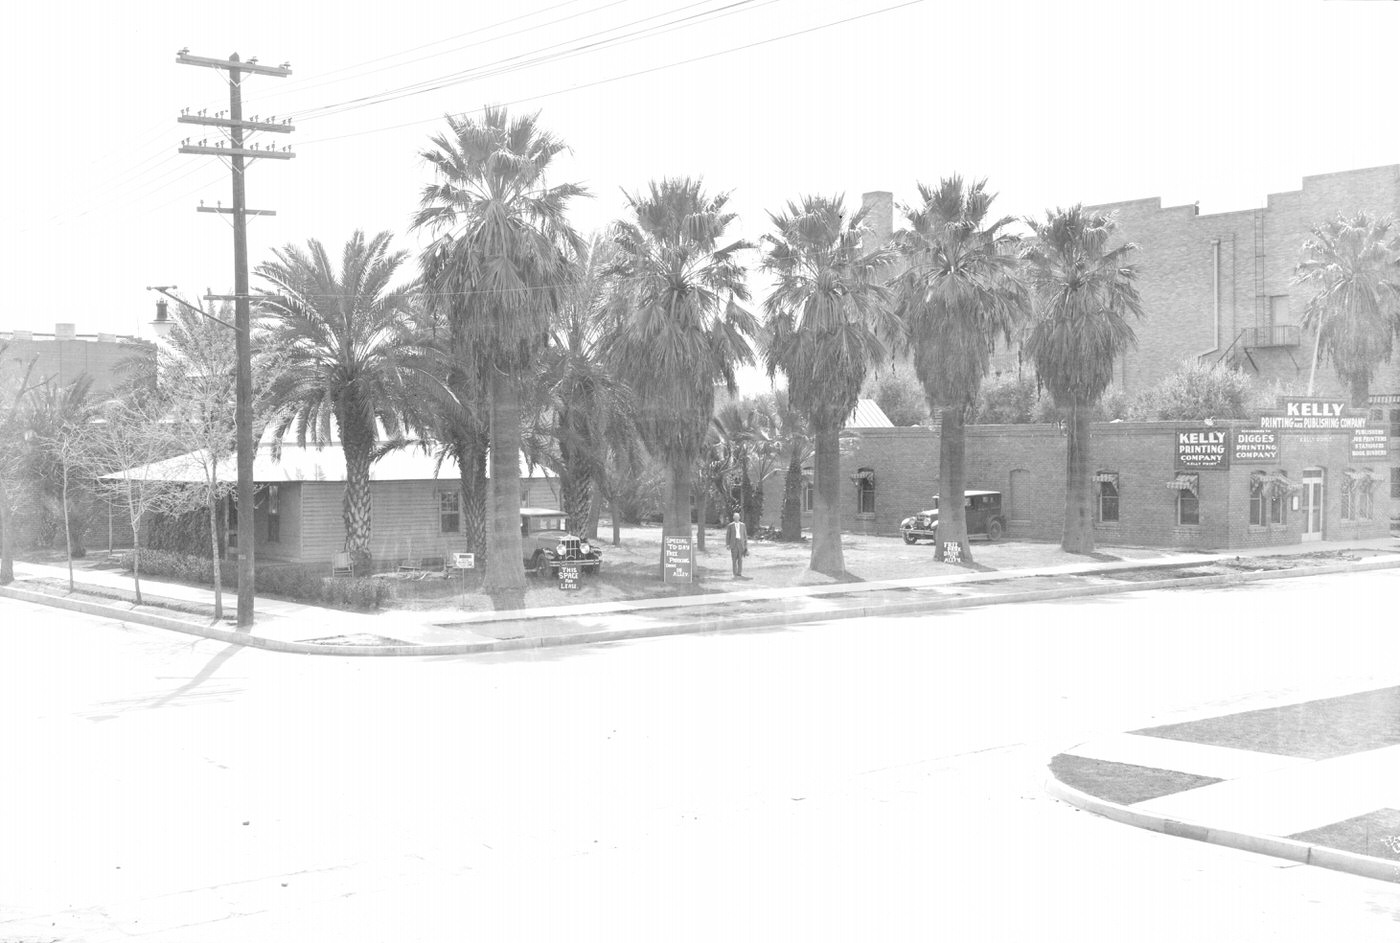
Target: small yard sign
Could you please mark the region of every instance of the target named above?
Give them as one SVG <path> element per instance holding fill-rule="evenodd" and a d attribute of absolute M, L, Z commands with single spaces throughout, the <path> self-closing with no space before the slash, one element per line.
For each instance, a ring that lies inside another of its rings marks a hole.
<path fill-rule="evenodd" d="M 580 587 L 581 568 L 576 565 L 561 565 L 557 568 L 559 583 L 560 590 L 578 590 Z"/>
<path fill-rule="evenodd" d="M 452 566 L 456 569 L 474 569 L 475 565 L 474 557 L 474 553 L 454 553 L 452 559 Z"/>
<path fill-rule="evenodd" d="M 663 572 L 664 582 L 691 583 L 694 565 L 694 552 L 692 539 L 688 536 L 677 537 L 670 536 L 663 538 Z"/>

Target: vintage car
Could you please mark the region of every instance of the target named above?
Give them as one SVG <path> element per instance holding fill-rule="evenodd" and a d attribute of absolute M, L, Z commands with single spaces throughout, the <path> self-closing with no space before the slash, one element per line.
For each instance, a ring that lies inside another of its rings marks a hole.
<path fill-rule="evenodd" d="M 536 576 L 557 575 L 558 567 L 563 564 L 580 566 L 581 571 L 597 571 L 601 565 L 601 548 L 567 530 L 566 516 L 561 510 L 525 507 L 521 509 L 521 529 L 525 567 Z"/>
<path fill-rule="evenodd" d="M 985 536 L 990 541 L 996 541 L 1004 535 L 1006 530 L 1006 520 L 1002 512 L 1002 496 L 1000 492 L 992 491 L 969 490 L 964 492 L 965 511 L 968 536 Z M 937 542 L 938 506 L 939 497 L 934 495 L 932 508 L 920 512 L 903 520 L 900 525 L 901 533 L 906 544 L 913 544 L 922 538 Z"/>

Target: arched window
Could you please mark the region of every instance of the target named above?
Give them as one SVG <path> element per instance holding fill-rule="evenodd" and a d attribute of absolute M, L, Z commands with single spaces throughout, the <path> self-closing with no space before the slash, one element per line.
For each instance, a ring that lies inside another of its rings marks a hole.
<path fill-rule="evenodd" d="M 857 514 L 875 514 L 875 476 L 872 468 L 861 467 L 854 476 L 857 492 Z"/>

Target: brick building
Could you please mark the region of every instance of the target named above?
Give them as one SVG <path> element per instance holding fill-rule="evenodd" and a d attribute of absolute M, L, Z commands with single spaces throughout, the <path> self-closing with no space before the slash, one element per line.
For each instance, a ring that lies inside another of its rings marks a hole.
<path fill-rule="evenodd" d="M 1139 343 L 1118 364 L 1115 386 L 1130 394 L 1152 387 L 1185 360 L 1228 363 L 1266 383 L 1297 391 L 1307 388 L 1317 336 L 1300 325 L 1308 296 L 1289 282 L 1312 227 L 1336 216 L 1364 211 L 1375 216 L 1400 216 L 1400 164 L 1304 177 L 1299 190 L 1268 195 L 1265 207 L 1202 215 L 1196 205 L 1162 207 L 1160 197 L 1091 206 L 1117 215 L 1121 236 L 1141 247 L 1134 259 L 1144 314 L 1134 326 Z M 1400 358 L 1382 366 L 1372 381 L 1369 420 L 1388 429 L 1387 456 L 1373 463 L 1387 479 L 1374 498 L 1383 517 L 1400 515 Z M 890 238 L 894 200 L 888 192 L 870 192 L 863 198 L 877 242 Z M 1325 357 L 1317 365 L 1315 391 L 1318 396 L 1344 396 L 1346 391 Z M 996 353 L 992 370 L 999 374 L 1019 369 L 1015 350 Z M 969 431 L 969 464 L 973 461 L 972 437 L 989 433 Z M 969 475 L 969 487 L 994 487 Z M 1021 434 L 1005 430 L 994 434 L 1014 440 Z"/>
<path fill-rule="evenodd" d="M 1290 416 L 1285 405 L 1259 422 L 1233 421 L 1216 423 L 1142 422 L 1095 423 L 1092 427 L 1096 532 L 1104 545 L 1157 546 L 1205 550 L 1300 543 L 1308 540 L 1382 537 L 1388 532 L 1387 495 L 1397 473 L 1388 467 L 1386 429 L 1370 421 L 1365 411 L 1346 410 L 1341 400 L 1299 400 L 1304 415 Z M 1058 425 L 972 426 L 967 429 L 967 489 L 1001 491 L 1010 537 L 1059 540 L 1063 529 L 1067 440 Z M 896 537 L 901 519 L 928 506 L 938 487 L 939 437 L 936 428 L 862 428 L 850 455 L 842 458 L 841 502 L 843 531 Z M 776 526 L 781 509 L 782 480 L 766 481 L 765 522 Z"/>
<path fill-rule="evenodd" d="M 66 386 L 84 374 L 92 378 L 92 395 L 100 396 L 110 393 L 122 380 L 123 365 L 138 358 L 155 358 L 155 344 L 135 337 L 103 333 L 78 335 L 72 323 L 57 323 L 53 333 L 38 333 L 24 330 L 0 331 L 0 344 L 7 344 L 6 358 L 19 360 L 27 364 L 32 358 L 35 362 L 33 380 L 51 380 L 59 386 Z"/>

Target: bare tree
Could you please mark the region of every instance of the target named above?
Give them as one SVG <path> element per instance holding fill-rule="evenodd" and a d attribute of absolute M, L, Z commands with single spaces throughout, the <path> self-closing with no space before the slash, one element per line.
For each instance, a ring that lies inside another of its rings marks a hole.
<path fill-rule="evenodd" d="M 108 404 L 100 419 L 94 425 L 88 444 L 82 452 L 98 473 L 97 484 L 109 497 L 125 505 L 133 533 L 133 574 L 137 604 L 143 604 L 139 578 L 142 524 L 147 515 L 177 508 L 186 498 L 180 493 L 183 487 L 171 481 L 166 469 L 156 465 L 181 450 L 173 425 L 157 401 L 132 403 L 114 402 Z"/>

